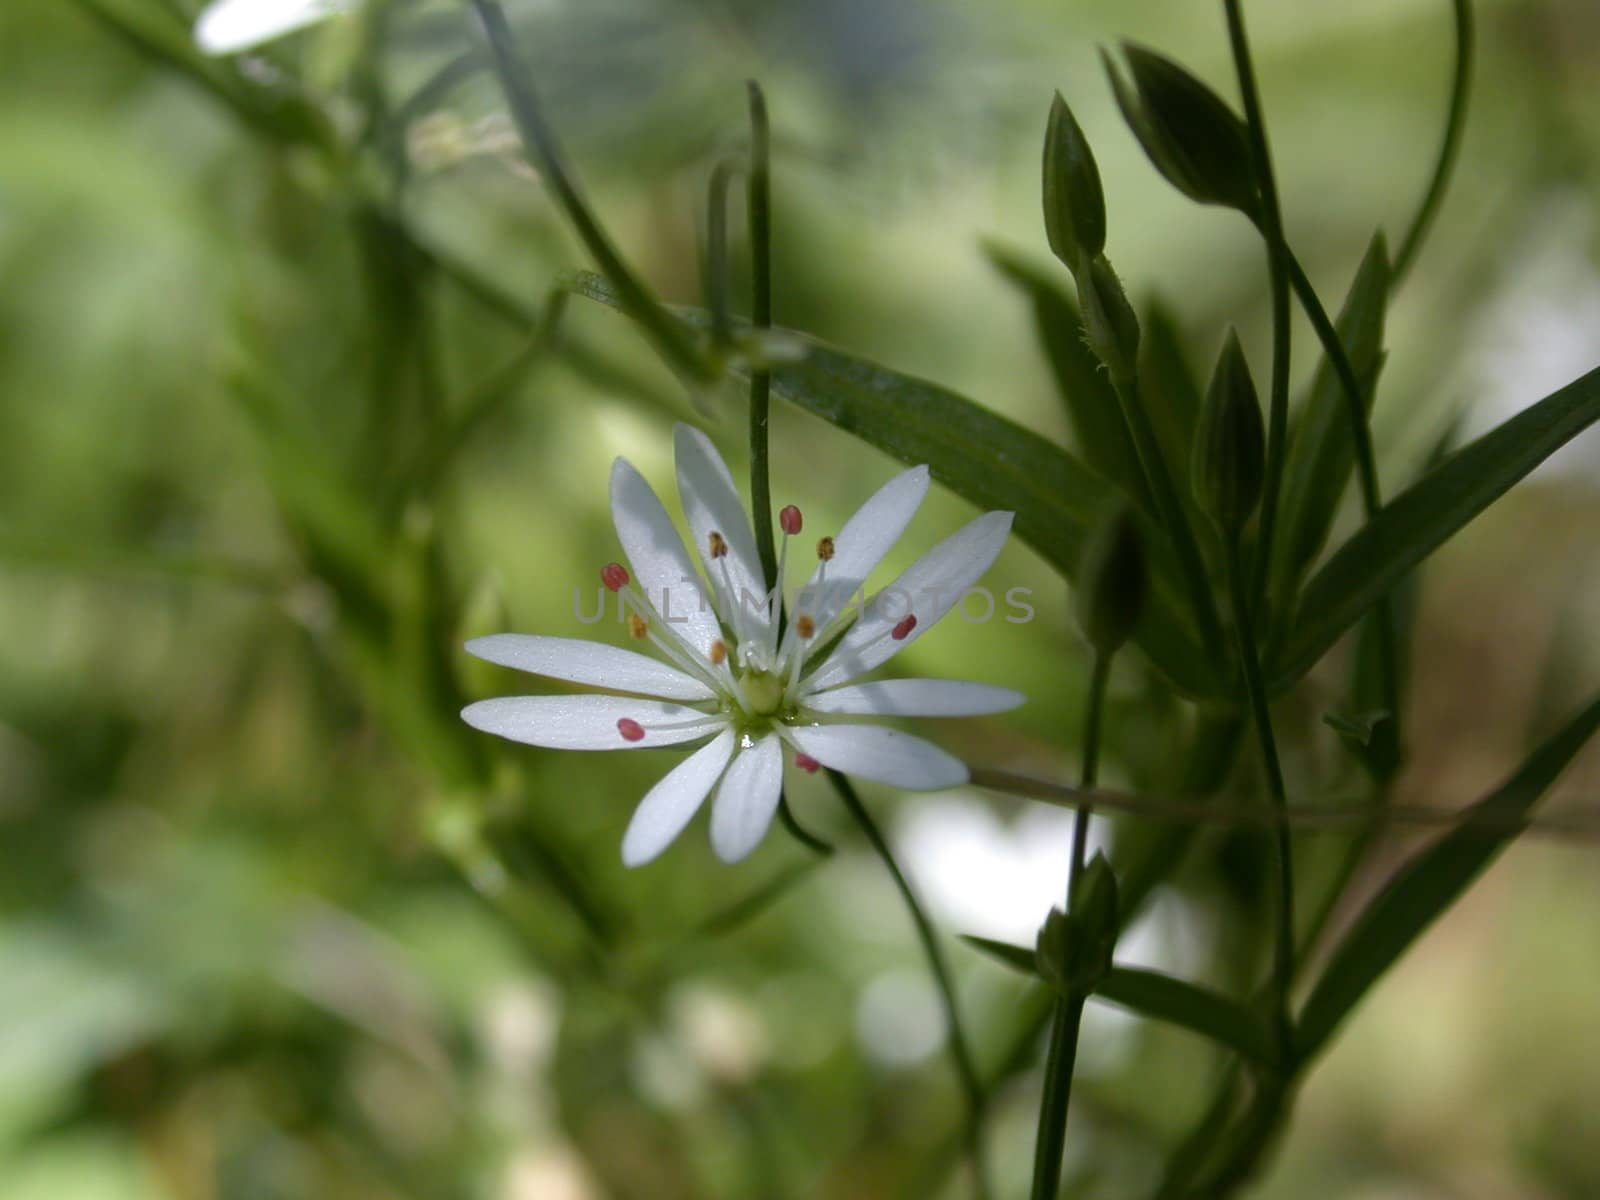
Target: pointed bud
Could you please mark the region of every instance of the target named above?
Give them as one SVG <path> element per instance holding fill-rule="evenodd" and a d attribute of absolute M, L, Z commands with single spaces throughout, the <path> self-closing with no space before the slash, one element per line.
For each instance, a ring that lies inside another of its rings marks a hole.
<path fill-rule="evenodd" d="M 1136 369 L 1140 330 L 1138 319 L 1117 276 L 1103 255 L 1092 260 L 1087 270 L 1077 276 L 1079 300 L 1086 338 L 1090 347 L 1114 377 L 1132 374 Z"/>
<path fill-rule="evenodd" d="M 1068 960 L 1076 940 L 1071 918 L 1059 908 L 1052 908 L 1036 937 L 1035 956 L 1036 969 L 1041 977 L 1058 990 L 1065 990 L 1070 976 Z"/>
<path fill-rule="evenodd" d="M 1057 91 L 1051 104 L 1043 150 L 1043 209 L 1048 242 L 1053 252 L 1075 274 L 1083 260 L 1098 257 L 1105 247 L 1106 219 L 1103 192 L 1099 174 L 1087 140 L 1061 95 Z"/>
<path fill-rule="evenodd" d="M 1128 508 L 1121 507 L 1100 525 L 1081 558 L 1076 597 L 1076 617 L 1082 633 L 1099 655 L 1112 655 L 1127 641 L 1142 612 L 1148 587 L 1147 566 L 1138 528 Z"/>
<path fill-rule="evenodd" d="M 1218 524 L 1225 537 L 1235 541 L 1259 502 L 1264 476 L 1264 431 L 1257 393 L 1235 331 L 1230 330 L 1207 393 L 1197 427 L 1192 469 L 1196 499 L 1202 511 Z"/>
<path fill-rule="evenodd" d="M 1255 221 L 1260 208 L 1246 126 L 1229 105 L 1209 87 L 1172 60 L 1142 47 L 1125 43 L 1124 50 L 1132 77 L 1131 85 L 1103 51 L 1102 59 L 1123 115 L 1153 164 L 1175 187 L 1198 202 L 1234 208 Z"/>

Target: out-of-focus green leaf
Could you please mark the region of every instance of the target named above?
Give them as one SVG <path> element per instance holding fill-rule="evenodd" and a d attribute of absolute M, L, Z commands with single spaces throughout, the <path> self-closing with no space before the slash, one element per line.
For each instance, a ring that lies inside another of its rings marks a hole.
<path fill-rule="evenodd" d="M 1294 628 L 1275 661 L 1270 680 L 1276 690 L 1292 685 L 1382 596 L 1393 589 L 1404 575 L 1574 436 L 1600 418 L 1600 369 L 1593 370 L 1456 452 L 1393 500 L 1336 552 L 1306 586 Z"/>
<path fill-rule="evenodd" d="M 1325 355 L 1314 377 L 1308 398 L 1291 435 L 1286 466 L 1279 535 L 1275 542 L 1274 594 L 1288 598 L 1302 573 L 1324 545 L 1354 465 L 1354 445 L 1347 402 L 1337 375 Z M 1381 354 L 1390 275 L 1385 242 L 1381 233 L 1374 237 L 1353 281 L 1335 326 L 1357 379 L 1363 382 L 1365 410 L 1370 411 Z"/>
<path fill-rule="evenodd" d="M 1600 726 L 1600 699 L 1596 699 L 1542 745 L 1503 786 L 1467 810 L 1460 824 L 1432 846 L 1411 860 L 1367 907 L 1335 951 L 1307 1001 L 1297 1025 L 1296 1052 L 1301 1059 L 1315 1054 L 1368 990 L 1523 828 L 1529 810 Z"/>
<path fill-rule="evenodd" d="M 1095 996 L 1156 1020 L 1176 1025 L 1236 1050 L 1256 1062 L 1269 1063 L 1272 1059 L 1272 1043 L 1264 1024 L 1240 1003 L 1207 989 L 1159 972 L 1135 968 L 1113 967 L 1097 988 Z"/>
<path fill-rule="evenodd" d="M 777 394 L 907 464 L 927 464 L 934 478 L 977 507 L 1015 512 L 1014 532 L 1069 580 L 1077 577 L 1085 545 L 1105 514 L 1120 499 L 1117 490 L 1072 455 L 1033 432 L 949 390 L 833 348 L 797 332 L 776 329 L 775 334 L 792 344 L 792 360 L 769 364 L 772 387 Z M 1194 697 L 1218 694 L 1186 618 L 1171 598 L 1177 573 L 1160 532 L 1152 525 L 1144 526 L 1155 585 L 1133 638 L 1176 688 Z M 620 307 L 605 280 L 589 272 L 576 272 L 568 282 L 573 291 L 612 307 Z M 690 322 L 704 321 L 704 314 L 679 313 Z"/>
<path fill-rule="evenodd" d="M 1139 367 L 1142 400 L 1169 472 L 1192 519 L 1199 524 L 1189 473 L 1191 452 L 1203 396 L 1201 385 L 1183 353 L 1181 333 L 1171 312 L 1165 304 L 1155 300 L 1143 312 Z"/>
<path fill-rule="evenodd" d="M 1082 321 L 1074 297 L 1051 274 L 1027 262 L 1022 256 L 995 245 L 986 246 L 987 256 L 1003 275 L 1026 294 L 1032 305 L 1038 336 L 1044 348 L 1079 447 L 1091 467 L 1124 489 L 1133 502 L 1149 512 L 1152 500 L 1120 402 L 1105 370 L 1085 343 Z"/>

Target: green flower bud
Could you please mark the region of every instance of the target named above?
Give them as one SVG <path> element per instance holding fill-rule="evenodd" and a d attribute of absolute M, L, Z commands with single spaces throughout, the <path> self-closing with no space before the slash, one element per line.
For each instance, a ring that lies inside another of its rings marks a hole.
<path fill-rule="evenodd" d="M 1236 540 L 1260 500 L 1265 466 L 1263 425 L 1257 394 L 1237 334 L 1230 330 L 1210 383 L 1198 423 L 1192 468 L 1195 493 L 1200 508 L 1217 524 L 1227 539 Z"/>
<path fill-rule="evenodd" d="M 1069 956 L 1077 942 L 1071 918 L 1059 908 L 1052 908 L 1037 935 L 1035 954 L 1036 969 L 1043 980 L 1058 990 L 1065 990 L 1069 979 Z"/>
<path fill-rule="evenodd" d="M 1255 221 L 1260 207 L 1246 126 L 1225 101 L 1176 62 L 1142 47 L 1125 43 L 1124 50 L 1132 77 L 1131 86 L 1104 51 L 1102 59 L 1122 114 L 1155 167 L 1175 187 L 1198 202 L 1234 208 Z"/>
<path fill-rule="evenodd" d="M 1078 879 L 1072 899 L 1074 930 L 1080 941 L 1074 964 L 1083 975 L 1097 983 L 1111 967 L 1118 931 L 1119 907 L 1118 884 L 1113 870 L 1103 853 L 1097 852 Z"/>
<path fill-rule="evenodd" d="M 1082 259 L 1092 259 L 1103 253 L 1106 231 L 1106 215 L 1101 181 L 1089 144 L 1062 96 L 1057 91 L 1051 104 L 1043 150 L 1043 209 L 1048 242 L 1055 255 L 1075 274 Z"/>
<path fill-rule="evenodd" d="M 1077 275 L 1079 301 L 1086 338 L 1090 347 L 1114 377 L 1135 372 L 1140 334 L 1138 319 L 1116 274 L 1102 255 L 1091 260 L 1088 270 Z"/>
<path fill-rule="evenodd" d="M 1147 566 L 1138 529 L 1129 510 L 1122 506 L 1101 524 L 1084 552 L 1080 566 L 1076 599 L 1076 617 L 1082 633 L 1098 654 L 1111 656 L 1128 639 L 1142 612 L 1148 587 Z"/>

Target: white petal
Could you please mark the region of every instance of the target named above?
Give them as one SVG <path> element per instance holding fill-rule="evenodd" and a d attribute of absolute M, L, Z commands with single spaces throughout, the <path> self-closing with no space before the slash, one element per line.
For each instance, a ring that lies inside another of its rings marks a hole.
<path fill-rule="evenodd" d="M 691 755 L 654 785 L 635 810 L 622 842 L 622 861 L 629 867 L 639 866 L 658 856 L 683 830 L 723 772 L 733 751 L 735 736 L 731 728 Z"/>
<path fill-rule="evenodd" d="M 701 701 L 716 698 L 710 687 L 676 668 L 642 654 L 597 642 L 540 635 L 496 634 L 467 641 L 466 651 L 486 661 L 545 677 L 667 699 Z"/>
<path fill-rule="evenodd" d="M 888 727 L 860 725 L 785 726 L 785 735 L 799 749 L 824 765 L 840 772 L 913 790 L 929 790 L 959 786 L 970 779 L 966 764 L 927 741 Z"/>
<path fill-rule="evenodd" d="M 751 525 L 728 467 L 708 437 L 699 430 L 679 422 L 674 431 L 676 471 L 680 497 L 695 546 L 713 582 L 723 587 L 722 571 L 725 564 L 731 591 L 726 603 L 739 605 L 738 628 L 766 631 L 770 621 L 766 604 L 767 591 Z M 712 560 L 709 549 L 711 532 L 721 533 L 729 551 L 723 560 Z"/>
<path fill-rule="evenodd" d="M 636 577 L 637 585 L 665 623 L 699 655 L 708 656 L 712 643 L 720 638 L 720 627 L 708 595 L 685 550 L 683 542 L 654 491 L 626 459 L 617 458 L 611 474 L 611 505 L 615 529 Z"/>
<path fill-rule="evenodd" d="M 728 863 L 738 862 L 754 850 L 764 836 L 777 809 L 781 793 L 783 760 L 780 737 L 769 733 L 753 746 L 739 753 L 723 777 L 712 809 L 711 836 L 713 848 L 720 859 Z"/>
<path fill-rule="evenodd" d="M 474 728 L 533 746 L 558 749 L 603 750 L 635 749 L 683 743 L 701 738 L 726 726 L 726 717 L 662 701 L 600 695 L 509 697 L 480 701 L 466 707 L 460 716 Z M 641 724 L 646 735 L 635 742 L 622 737 L 617 723 L 626 717 Z"/>
<path fill-rule="evenodd" d="M 946 717 L 985 715 L 1007 711 L 1023 703 L 1026 696 L 1010 689 L 973 682 L 932 679 L 894 679 L 835 688 L 805 697 L 802 703 L 816 712 L 867 715 Z"/>
<path fill-rule="evenodd" d="M 226 55 L 243 51 L 352 8 L 357 0 L 216 0 L 200 14 L 194 29 L 194 39 L 202 52 L 213 55 Z"/>
<path fill-rule="evenodd" d="M 824 664 L 805 681 L 809 691 L 844 683 L 876 667 L 924 634 L 956 604 L 996 559 L 1009 533 L 1013 513 L 992 511 L 976 519 L 929 551 L 875 596 Z M 907 614 L 916 616 L 916 624 L 907 637 L 898 640 L 887 635 Z"/>
<path fill-rule="evenodd" d="M 859 508 L 834 538 L 834 557 L 824 566 L 820 563 L 798 596 L 799 608 L 813 617 L 819 628 L 824 627 L 846 606 L 903 533 L 925 496 L 929 485 L 928 467 L 919 465 L 890 480 Z M 817 581 L 825 575 L 826 584 L 819 588 Z"/>

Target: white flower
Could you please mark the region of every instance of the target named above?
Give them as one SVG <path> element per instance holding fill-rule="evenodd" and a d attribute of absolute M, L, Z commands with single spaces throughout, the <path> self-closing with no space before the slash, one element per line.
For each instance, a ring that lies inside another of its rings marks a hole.
<path fill-rule="evenodd" d="M 353 8 L 359 0 L 214 0 L 201 12 L 194 29 L 195 42 L 204 53 L 221 56 L 241 52 Z"/>
<path fill-rule="evenodd" d="M 623 840 L 622 860 L 632 867 L 655 858 L 675 839 L 715 787 L 710 836 L 719 858 L 733 863 L 751 852 L 764 836 L 779 803 L 785 743 L 804 771 L 824 767 L 909 789 L 945 789 L 967 782 L 967 766 L 933 744 L 889 727 L 841 719 L 864 716 L 960 716 L 1003 712 L 1023 702 L 1019 692 L 977 683 L 922 679 L 853 683 L 922 635 L 953 607 L 994 561 L 1009 534 L 1012 513 L 987 512 L 928 552 L 867 603 L 858 602 L 866 578 L 899 538 L 928 490 L 927 467 L 909 469 L 878 490 L 834 537 L 818 541 L 816 567 L 789 604 L 781 633 L 779 610 L 791 538 L 802 529 L 801 513 L 791 505 L 779 515 L 783 536 L 778 588 L 767 594 L 752 529 L 726 465 L 705 435 L 681 423 L 675 430 L 677 481 L 684 511 L 711 587 L 709 594 L 657 495 L 633 466 L 620 457 L 612 466 L 611 499 L 614 525 L 634 574 L 613 562 L 602 571 L 602 582 L 628 606 L 633 637 L 651 642 L 669 662 L 612 646 L 561 637 L 503 634 L 474 639 L 466 648 L 481 659 L 540 675 L 623 693 L 501 698 L 472 703 L 461 714 L 470 726 L 520 742 L 548 748 L 610 750 L 705 742 L 657 783 L 640 802 Z"/>

